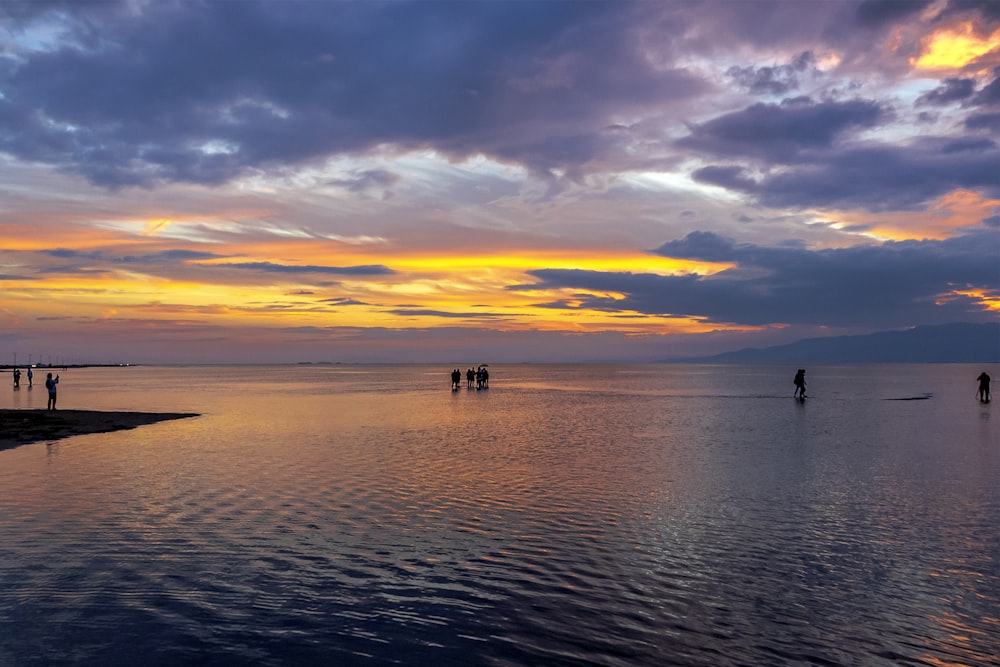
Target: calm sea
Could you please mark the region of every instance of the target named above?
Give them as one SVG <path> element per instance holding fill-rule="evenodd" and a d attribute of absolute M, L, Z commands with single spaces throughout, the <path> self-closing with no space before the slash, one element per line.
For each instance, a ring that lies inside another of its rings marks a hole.
<path fill-rule="evenodd" d="M 61 408 L 201 412 L 202 417 L 0 451 L 0 665 L 999 665 L 1000 661 L 1000 406 L 975 401 L 977 365 L 826 366 L 808 368 L 809 401 L 792 400 L 794 368 L 672 365 L 494 366 L 489 389 L 450 391 L 449 366 L 329 366 L 76 369 L 62 372 Z M 45 407 L 45 390 L 4 387 L 0 407 Z"/>

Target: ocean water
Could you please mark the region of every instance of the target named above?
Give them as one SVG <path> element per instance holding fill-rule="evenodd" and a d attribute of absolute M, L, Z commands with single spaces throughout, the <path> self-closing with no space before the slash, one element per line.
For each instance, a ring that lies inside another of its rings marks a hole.
<path fill-rule="evenodd" d="M 489 390 L 449 391 L 449 366 L 325 366 L 72 369 L 61 373 L 61 408 L 200 412 L 200 417 L 0 451 L 0 665 L 999 665 L 1000 642 L 1000 408 L 975 401 L 978 367 L 961 365 L 824 366 L 808 368 L 809 400 L 792 400 L 794 368 L 678 365 L 494 366 Z M 44 390 L 0 391 L 0 407 L 45 407 Z"/>

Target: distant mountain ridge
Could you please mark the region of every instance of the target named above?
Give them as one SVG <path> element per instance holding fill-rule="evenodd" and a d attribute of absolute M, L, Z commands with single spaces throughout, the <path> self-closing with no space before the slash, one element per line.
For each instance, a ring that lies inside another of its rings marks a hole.
<path fill-rule="evenodd" d="M 727 363 L 1000 363 L 1000 322 L 987 323 L 956 323 L 943 325 L 921 326 L 906 330 L 881 332 L 873 334 L 804 339 L 791 344 L 764 348 L 750 348 L 704 357 L 676 359 L 669 360 L 676 362 Z"/>

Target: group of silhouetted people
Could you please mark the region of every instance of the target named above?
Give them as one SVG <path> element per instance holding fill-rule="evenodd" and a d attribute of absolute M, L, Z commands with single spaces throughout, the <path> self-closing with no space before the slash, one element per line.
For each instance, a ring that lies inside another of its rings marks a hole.
<path fill-rule="evenodd" d="M 470 367 L 465 374 L 467 383 L 467 388 L 483 389 L 488 388 L 489 374 L 487 367 L 484 365 L 475 370 Z M 451 373 L 452 390 L 456 390 L 460 388 L 462 377 L 462 373 L 460 369 L 456 368 Z"/>
<path fill-rule="evenodd" d="M 477 389 L 487 388 L 489 377 L 488 369 L 484 365 L 475 370 L 469 368 L 466 373 L 467 387 L 471 389 L 474 383 Z M 806 390 L 805 369 L 798 369 L 793 379 L 795 390 L 792 396 L 803 402 L 806 397 Z M 990 384 L 991 378 L 985 371 L 976 379 L 979 383 L 978 398 L 982 403 L 988 403 L 991 399 Z M 451 373 L 452 390 L 456 390 L 460 388 L 462 373 L 460 369 L 456 368 Z"/>
<path fill-rule="evenodd" d="M 14 368 L 12 373 L 13 377 L 13 386 L 15 389 L 20 388 L 21 371 L 17 368 Z M 28 381 L 28 388 L 33 388 L 33 372 L 30 366 L 27 370 L 26 374 Z"/>
<path fill-rule="evenodd" d="M 45 384 L 48 394 L 47 410 L 55 410 L 57 401 L 57 386 L 59 382 L 59 377 L 57 374 L 54 379 L 51 371 L 47 376 Z M 13 379 L 13 389 L 20 389 L 20 383 L 22 374 L 19 368 L 14 368 L 12 373 Z M 33 370 L 29 367 L 26 372 L 26 376 L 28 381 L 28 389 L 33 389 Z"/>

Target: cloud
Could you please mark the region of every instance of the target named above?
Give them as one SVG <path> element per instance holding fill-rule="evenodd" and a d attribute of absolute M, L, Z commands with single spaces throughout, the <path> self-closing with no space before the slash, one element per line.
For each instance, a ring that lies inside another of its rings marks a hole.
<path fill-rule="evenodd" d="M 113 255 L 103 252 L 86 252 L 69 249 L 55 249 L 41 252 L 48 255 L 63 259 L 76 259 L 116 264 L 157 265 L 179 262 L 183 263 L 228 258 L 233 256 L 200 251 L 181 249 L 174 249 L 140 255 Z M 229 262 L 199 265 L 205 268 L 212 269 L 219 268 L 260 271 L 268 273 L 299 274 L 365 275 L 369 276 L 392 275 L 395 271 L 382 264 L 346 266 L 312 265 L 295 265 L 261 261 L 257 262 Z M 66 267 L 59 267 L 60 272 L 66 272 Z"/>
<path fill-rule="evenodd" d="M 659 247 L 654 253 L 673 258 L 735 263 L 737 267 L 711 276 L 688 275 L 674 276 L 612 272 L 543 269 L 529 272 L 537 281 L 530 289 L 585 289 L 579 307 L 657 315 L 703 318 L 711 322 L 749 325 L 790 324 L 845 326 L 897 327 L 965 320 L 995 320 L 997 314 L 986 311 L 977 299 L 952 292 L 978 290 L 1000 297 L 1000 277 L 995 258 L 1000 255 L 1000 233 L 990 230 L 942 241 L 911 241 L 871 246 L 819 250 L 740 244 L 710 232 L 695 232 Z"/>
<path fill-rule="evenodd" d="M 1000 130 L 1000 112 L 994 112 L 992 113 L 983 113 L 973 114 L 968 117 L 965 122 L 966 128 L 972 130 L 987 130 L 995 132 Z"/>
<path fill-rule="evenodd" d="M 939 87 L 921 95 L 916 102 L 918 106 L 922 105 L 941 106 L 968 99 L 973 96 L 975 89 L 975 80 L 952 77 L 944 79 Z"/>
<path fill-rule="evenodd" d="M 815 62 L 815 58 L 811 52 L 805 51 L 787 65 L 757 67 L 752 65 L 744 67 L 734 66 L 725 72 L 738 84 L 754 94 L 784 95 L 799 88 L 798 75 L 813 66 Z"/>
<path fill-rule="evenodd" d="M 386 188 L 390 187 L 399 181 L 400 176 L 390 171 L 382 169 L 370 169 L 368 170 L 357 170 L 351 173 L 349 178 L 330 179 L 328 183 L 345 189 L 352 192 L 363 192 L 371 188 L 377 187 Z"/>
<path fill-rule="evenodd" d="M 976 95 L 974 99 L 975 104 L 986 106 L 1000 104 L 1000 65 L 993 70 L 994 79 L 981 90 Z"/>
<path fill-rule="evenodd" d="M 149 186 L 165 181 L 219 184 L 254 170 L 306 165 L 334 155 L 357 154 L 389 145 L 406 151 L 430 146 L 455 157 L 485 154 L 539 171 L 570 168 L 610 151 L 617 137 L 603 131 L 613 116 L 687 98 L 707 87 L 693 75 L 652 61 L 635 38 L 637 6 L 608 3 L 382 3 L 243 2 L 237 3 L 146 3 L 124 12 L 88 5 L 31 14 L 61 35 L 49 49 L 20 50 L 0 76 L 0 150 L 20 158 L 47 163 L 106 187 Z"/>
<path fill-rule="evenodd" d="M 430 309 L 395 309 L 388 311 L 392 314 L 405 317 L 414 316 L 428 316 L 457 319 L 492 319 L 497 318 L 504 319 L 511 318 L 510 314 L 479 312 L 459 312 L 445 311 Z"/>
<path fill-rule="evenodd" d="M 222 258 L 227 256 L 203 251 L 195 251 L 184 249 L 173 249 L 140 255 L 111 255 L 98 251 L 85 252 L 66 248 L 40 251 L 44 254 L 63 259 L 81 259 L 129 264 L 157 264 L 173 262 L 181 262 L 216 259 Z"/>
<path fill-rule="evenodd" d="M 115 307 L 139 309 L 149 296 L 124 282 L 138 273 L 156 278 L 178 304 L 148 307 L 157 316 L 224 321 L 242 308 L 284 312 L 267 322 L 310 323 L 292 312 L 353 314 L 355 304 L 374 310 L 380 324 L 413 324 L 416 317 L 466 330 L 508 317 L 520 331 L 568 320 L 582 329 L 619 328 L 633 332 L 692 326 L 670 318 L 687 316 L 718 323 L 871 327 L 984 316 L 975 290 L 996 290 L 995 281 L 974 272 L 995 258 L 997 223 L 989 200 L 1000 197 L 1000 72 L 986 55 L 967 68 L 913 71 L 913 62 L 936 36 L 967 22 L 982 36 L 995 3 L 943 2 L 617 2 L 613 0 L 450 3 L 394 0 L 346 3 L 245 1 L 237 3 L 54 0 L 40 3 L 0 3 L 0 208 L 6 275 L 64 273 L 62 280 L 7 291 L 9 302 L 43 311 L 87 288 L 94 297 L 73 300 L 74 312 L 101 312 L 113 290 Z M 674 237 L 659 253 L 734 265 L 716 276 L 654 276 L 672 261 L 635 255 Z M 870 229 L 900 235 L 963 233 L 957 239 L 834 250 Z M 539 289 L 553 288 L 543 312 L 496 314 L 513 280 L 536 302 Z M 414 276 L 397 266 L 432 267 L 451 311 Z M 402 306 L 370 291 L 384 276 L 409 303 Z M 232 301 L 202 309 L 199 285 Z M 615 267 L 621 271 L 557 271 L 556 267 Z M 339 266 L 333 248 L 363 242 L 379 247 L 346 247 Z M 248 284 L 266 289 L 231 291 L 220 286 Z M 170 220 L 155 238 L 141 232 Z M 727 188 L 732 197 L 697 183 Z"/>
<path fill-rule="evenodd" d="M 342 297 L 333 297 L 335 298 L 321 299 L 319 302 L 334 306 L 349 306 L 358 305 L 365 306 L 370 305 L 369 303 L 350 298 Z"/>
<path fill-rule="evenodd" d="M 942 13 L 942 17 L 951 17 L 962 14 L 975 13 L 984 21 L 984 29 L 990 24 L 995 25 L 1000 22 L 1000 5 L 994 0 L 949 0 L 946 8 Z M 889 3 L 892 0 L 882 0 Z"/>
<path fill-rule="evenodd" d="M 907 0 L 903 2 L 896 0 L 867 0 L 857 5 L 856 16 L 858 23 L 865 26 L 880 27 L 906 19 L 910 16 L 921 12 L 931 4 L 932 0 Z"/>
<path fill-rule="evenodd" d="M 386 275 L 391 275 L 396 272 L 383 265 L 332 266 L 316 265 L 292 265 L 269 262 L 245 262 L 241 263 L 224 263 L 209 265 L 213 267 L 260 271 L 271 273 L 292 274 L 314 274 L 312 273 L 339 275 L 365 275 L 369 276 Z"/>
<path fill-rule="evenodd" d="M 912 209 L 957 189 L 983 192 L 990 196 L 1000 196 L 1000 147 L 989 139 L 956 139 L 941 137 L 927 137 L 906 145 L 873 144 L 827 151 L 819 155 L 801 155 L 795 170 L 776 170 L 753 179 L 746 168 L 732 165 L 705 167 L 692 174 L 696 180 L 744 192 L 753 196 L 765 205 L 777 207 L 836 207 L 877 211 Z"/>
<path fill-rule="evenodd" d="M 759 103 L 739 111 L 723 115 L 703 123 L 691 125 L 691 135 L 677 141 L 678 146 L 708 154 L 733 158 L 746 157 L 771 162 L 790 162 L 798 160 L 802 152 L 831 148 L 837 138 L 852 129 L 876 127 L 885 118 L 885 111 L 875 102 L 864 100 L 816 103 L 808 98 L 795 98 L 776 104 Z"/>

